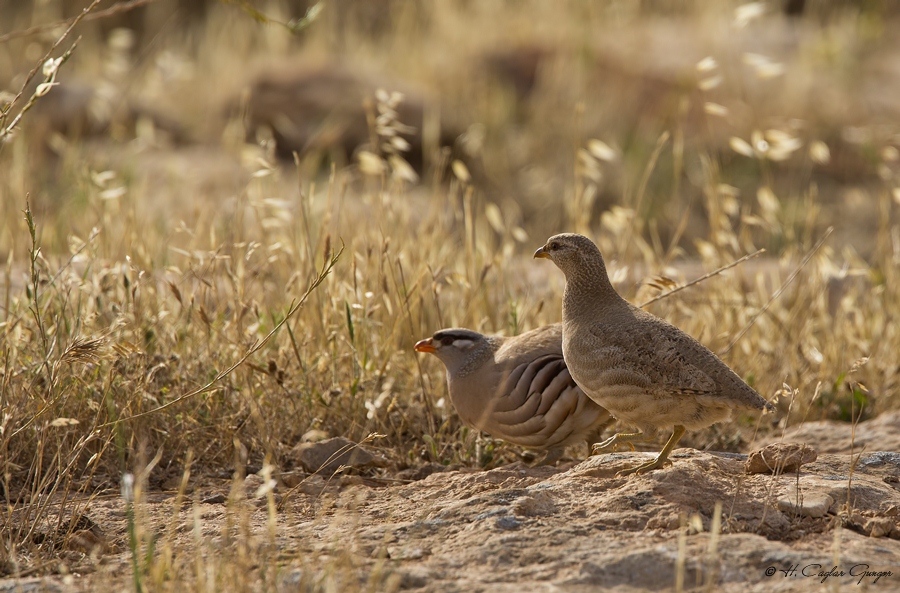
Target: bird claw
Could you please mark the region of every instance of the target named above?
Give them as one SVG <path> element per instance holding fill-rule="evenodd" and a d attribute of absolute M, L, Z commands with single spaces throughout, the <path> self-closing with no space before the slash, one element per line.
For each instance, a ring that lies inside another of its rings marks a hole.
<path fill-rule="evenodd" d="M 653 460 L 637 466 L 617 472 L 616 477 L 624 477 L 635 473 L 640 475 L 663 467 L 671 462 L 666 459 L 661 460 L 657 458 Z"/>
<path fill-rule="evenodd" d="M 592 444 L 591 455 L 597 455 L 611 449 L 615 451 L 623 444 L 628 446 L 631 452 L 635 452 L 635 448 L 632 442 L 628 441 L 619 441 L 616 437 L 619 435 L 615 435 L 599 443 Z"/>
<path fill-rule="evenodd" d="M 608 439 L 601 443 L 597 443 L 592 445 L 591 455 L 597 455 L 614 446 L 615 443 L 609 441 L 613 439 Z"/>

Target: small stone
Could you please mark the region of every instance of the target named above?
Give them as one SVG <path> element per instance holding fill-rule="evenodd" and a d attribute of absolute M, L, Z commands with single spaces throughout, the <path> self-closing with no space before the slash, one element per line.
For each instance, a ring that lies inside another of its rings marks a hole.
<path fill-rule="evenodd" d="M 312 475 L 305 478 L 296 485 L 299 491 L 307 495 L 316 496 L 320 495 L 325 488 L 329 485 L 329 481 L 324 477 L 320 475 Z"/>
<path fill-rule="evenodd" d="M 349 486 L 357 486 L 366 485 L 366 481 L 360 476 L 356 475 L 347 475 L 343 476 L 339 476 L 338 483 L 341 488 Z"/>
<path fill-rule="evenodd" d="M 205 498 L 201 500 L 201 503 L 206 504 L 221 504 L 225 503 L 227 499 L 224 494 L 219 493 Z"/>
<path fill-rule="evenodd" d="M 900 467 L 900 453 L 889 451 L 877 451 L 870 454 L 861 460 L 861 464 L 868 466 L 878 466 L 888 464 Z"/>
<path fill-rule="evenodd" d="M 290 590 L 298 590 L 304 582 L 304 577 L 306 576 L 302 569 L 293 569 L 283 573 L 282 573 L 278 580 L 278 587 L 275 589 L 279 591 Z"/>
<path fill-rule="evenodd" d="M 884 517 L 875 517 L 867 521 L 865 525 L 865 530 L 869 535 L 871 537 L 876 538 L 889 536 L 895 527 L 894 523 L 890 518 Z"/>
<path fill-rule="evenodd" d="M 678 529 L 680 526 L 681 521 L 679 515 L 676 513 L 671 513 L 667 514 L 662 514 L 658 516 L 652 517 L 647 521 L 646 528 L 649 530 L 659 529 L 668 531 Z"/>
<path fill-rule="evenodd" d="M 799 502 L 796 497 L 788 496 L 780 498 L 776 503 L 776 507 L 781 511 L 787 513 L 795 513 L 801 516 L 816 518 L 824 517 L 834 502 L 831 496 L 823 493 L 808 493 L 801 496 Z"/>
<path fill-rule="evenodd" d="M 341 437 L 336 437 L 313 443 L 302 443 L 296 447 L 293 452 L 296 460 L 306 471 L 313 473 L 318 472 L 328 475 L 334 474 L 342 465 L 357 468 L 361 468 L 370 466 L 383 467 L 387 465 L 387 461 L 380 456 L 376 456 L 348 439 Z"/>
<path fill-rule="evenodd" d="M 512 510 L 515 515 L 528 517 L 533 516 L 545 516 L 554 514 L 557 509 L 550 494 L 545 492 L 537 492 L 533 495 L 528 495 L 517 498 L 512 503 Z"/>
<path fill-rule="evenodd" d="M 809 446 L 795 443 L 773 443 L 751 453 L 745 465 L 745 470 L 747 474 L 780 473 L 796 471 L 803 465 L 817 460 L 817 452 Z"/>
<path fill-rule="evenodd" d="M 422 558 L 426 555 L 430 554 L 430 550 L 419 547 L 397 546 L 388 546 L 387 550 L 389 558 L 393 560 L 417 560 Z"/>
<path fill-rule="evenodd" d="M 433 573 L 433 568 L 413 565 L 410 565 L 409 570 L 400 572 L 401 579 L 399 585 L 399 589 L 415 589 L 422 588 L 436 580 L 441 575 Z"/>
<path fill-rule="evenodd" d="M 244 494 L 246 498 L 255 498 L 255 495 L 258 489 L 263 486 L 264 480 L 259 474 L 250 474 L 245 477 L 243 484 L 244 490 Z"/>
<path fill-rule="evenodd" d="M 513 516 L 503 516 L 496 519 L 496 523 L 497 527 L 503 530 L 516 530 L 521 526 L 521 522 Z"/>

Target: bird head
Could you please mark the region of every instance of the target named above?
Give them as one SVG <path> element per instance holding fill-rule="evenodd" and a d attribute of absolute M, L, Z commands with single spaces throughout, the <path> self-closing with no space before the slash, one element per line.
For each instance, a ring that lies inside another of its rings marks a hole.
<path fill-rule="evenodd" d="M 533 257 L 551 259 L 568 277 L 571 272 L 586 268 L 590 264 L 603 263 L 600 251 L 592 241 L 583 235 L 571 233 L 565 233 L 551 236 L 545 244 L 535 252 Z M 603 268 L 605 274 L 605 264 Z"/>
<path fill-rule="evenodd" d="M 473 330 L 453 328 L 455 329 L 444 329 L 437 332 L 430 338 L 423 339 L 415 344 L 414 349 L 418 352 L 424 352 L 433 354 L 439 358 L 451 373 L 462 368 L 470 359 L 474 355 L 480 352 L 489 345 L 487 337 Z"/>

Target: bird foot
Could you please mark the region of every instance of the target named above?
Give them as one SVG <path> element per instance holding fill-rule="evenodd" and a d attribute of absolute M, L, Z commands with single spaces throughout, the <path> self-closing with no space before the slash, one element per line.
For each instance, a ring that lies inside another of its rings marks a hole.
<path fill-rule="evenodd" d="M 653 460 L 632 468 L 617 472 L 616 477 L 622 477 L 634 474 L 643 474 L 663 467 L 671 462 L 666 459 L 661 459 L 658 457 Z"/>
<path fill-rule="evenodd" d="M 596 455 L 606 451 L 614 446 L 614 437 L 610 438 L 600 443 L 596 443 L 592 445 L 591 451 L 591 455 Z"/>
<path fill-rule="evenodd" d="M 619 434 L 616 434 L 600 443 L 592 444 L 591 455 L 596 455 L 611 450 L 613 451 L 618 450 L 618 447 L 623 444 L 627 445 L 632 452 L 636 451 L 634 445 L 628 440 L 621 438 Z"/>

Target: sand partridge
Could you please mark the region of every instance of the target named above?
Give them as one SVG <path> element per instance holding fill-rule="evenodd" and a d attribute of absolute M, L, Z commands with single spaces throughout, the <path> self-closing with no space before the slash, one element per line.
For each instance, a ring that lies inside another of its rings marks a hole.
<path fill-rule="evenodd" d="M 637 427 L 639 432 L 617 434 L 594 446 L 595 453 L 611 449 L 617 444 L 654 439 L 660 429 L 673 430 L 672 435 L 655 460 L 619 473 L 641 473 L 662 467 L 685 431 L 703 428 L 729 417 L 733 409 L 770 410 L 774 408 L 706 347 L 675 326 L 629 303 L 615 291 L 609 279 L 602 255 L 592 241 L 579 234 L 554 235 L 533 256 L 550 259 L 565 273 L 566 281 L 563 302 L 563 354 L 571 375 L 588 396 L 621 421 Z"/>
<path fill-rule="evenodd" d="M 563 360 L 561 324 L 555 324 L 530 331 L 514 337 L 487 336 L 468 329 L 445 329 L 415 344 L 415 351 L 432 353 L 446 365 L 450 398 L 460 417 L 466 424 L 513 444 L 547 451 L 543 464 L 557 460 L 567 445 L 589 441 L 612 421 L 608 412 L 588 398 L 572 379 Z"/>

